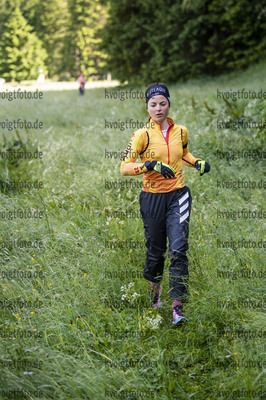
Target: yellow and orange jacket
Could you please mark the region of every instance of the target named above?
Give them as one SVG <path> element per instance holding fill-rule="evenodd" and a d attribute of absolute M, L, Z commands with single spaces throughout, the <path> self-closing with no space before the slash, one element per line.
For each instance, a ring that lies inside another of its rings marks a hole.
<path fill-rule="evenodd" d="M 161 129 L 161 125 L 151 119 L 146 127 L 141 128 L 132 134 L 129 144 L 123 154 L 120 170 L 122 175 L 137 175 L 144 173 L 142 190 L 147 192 L 162 193 L 174 191 L 185 186 L 182 164 L 186 165 L 193 168 L 196 161 L 202 159 L 196 158 L 189 152 L 188 145 L 188 136 L 186 127 L 175 124 L 171 118 L 166 118 L 170 124 L 167 131 L 166 140 L 164 137 Z M 148 171 L 144 165 L 145 161 L 160 161 L 173 167 L 176 172 L 174 179 L 165 178 L 159 173 L 155 171 Z M 141 163 L 135 163 L 139 155 Z"/>

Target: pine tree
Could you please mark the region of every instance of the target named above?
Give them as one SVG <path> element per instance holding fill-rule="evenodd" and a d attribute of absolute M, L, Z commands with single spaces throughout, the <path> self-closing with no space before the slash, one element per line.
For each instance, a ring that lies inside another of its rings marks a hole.
<path fill-rule="evenodd" d="M 0 38 L 2 37 L 2 33 L 5 21 L 6 13 L 6 1 L 4 0 L 0 0 L 0 7 L 1 11 L 0 16 Z"/>
<path fill-rule="evenodd" d="M 21 8 L 23 15 L 27 20 L 30 25 L 34 26 L 34 30 L 38 37 L 42 42 L 44 47 L 47 52 L 48 56 L 46 60 L 46 64 L 50 75 L 52 76 L 60 72 L 63 59 L 62 49 L 64 44 L 64 40 L 68 30 L 68 26 L 70 22 L 70 18 L 67 0 L 48 0 L 44 1 L 36 0 L 23 0 Z M 31 2 L 32 7 L 28 6 Z"/>
<path fill-rule="evenodd" d="M 208 7 L 209 20 L 214 29 L 208 43 L 205 47 L 204 52 L 207 65 L 211 65 L 213 69 L 222 72 L 225 70 L 233 70 L 245 68 L 250 64 L 258 61 L 266 57 L 266 22 L 264 14 L 265 6 L 261 1 L 256 0 L 252 1 L 248 0 L 229 0 L 225 1 L 217 0 L 212 0 Z"/>
<path fill-rule="evenodd" d="M 10 14 L 7 22 L 4 27 L 4 31 L 0 45 L 0 68 L 1 76 L 5 78 L 8 81 L 12 79 L 19 81 L 27 79 L 34 79 L 38 77 L 38 68 L 43 68 L 46 74 L 45 61 L 47 56 L 46 51 L 42 48 L 42 44 L 34 32 L 32 32 L 32 27 L 28 24 L 17 6 L 11 14 Z"/>
<path fill-rule="evenodd" d="M 266 34 L 265 7 L 260 0 L 169 0 L 134 0 L 111 0 L 110 5 L 109 18 L 102 32 L 103 42 L 102 46 L 108 54 L 108 66 L 114 78 L 132 83 L 143 83 L 147 84 L 152 81 L 174 82 L 205 74 L 217 74 L 225 71 L 241 69 L 264 58 L 266 54 Z"/>
<path fill-rule="evenodd" d="M 69 32 L 65 39 L 65 60 L 67 64 L 66 66 L 71 70 L 72 75 L 77 75 L 81 71 L 87 76 L 94 74 L 99 74 L 105 65 L 106 53 L 98 48 L 101 41 L 98 33 L 103 27 L 107 18 L 107 7 L 101 4 L 101 0 L 69 0 L 69 9 L 71 17 Z"/>

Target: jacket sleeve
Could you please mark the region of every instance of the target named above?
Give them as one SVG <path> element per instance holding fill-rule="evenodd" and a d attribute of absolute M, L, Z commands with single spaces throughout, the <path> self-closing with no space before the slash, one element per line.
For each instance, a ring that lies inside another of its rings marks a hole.
<path fill-rule="evenodd" d="M 124 152 L 122 156 L 122 160 L 121 164 L 120 171 L 122 175 L 138 175 L 147 172 L 147 170 L 144 163 L 137 163 L 135 162 L 142 151 L 144 147 L 143 131 L 137 131 L 132 135 L 128 145 Z"/>
<path fill-rule="evenodd" d="M 182 163 L 183 164 L 190 167 L 195 167 L 195 163 L 197 160 L 201 160 L 201 158 L 196 158 L 189 152 L 188 145 L 188 136 L 187 129 L 184 127 L 182 127 L 183 146 L 183 150 Z"/>

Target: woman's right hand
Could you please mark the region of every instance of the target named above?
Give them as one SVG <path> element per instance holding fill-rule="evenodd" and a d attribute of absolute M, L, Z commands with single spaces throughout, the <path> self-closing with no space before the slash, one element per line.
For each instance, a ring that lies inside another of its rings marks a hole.
<path fill-rule="evenodd" d="M 147 161 L 144 163 L 148 171 L 154 170 L 162 175 L 166 178 L 168 177 L 171 178 L 175 177 L 175 175 L 176 171 L 170 166 L 162 162 L 156 161 L 151 161 L 153 162 Z"/>

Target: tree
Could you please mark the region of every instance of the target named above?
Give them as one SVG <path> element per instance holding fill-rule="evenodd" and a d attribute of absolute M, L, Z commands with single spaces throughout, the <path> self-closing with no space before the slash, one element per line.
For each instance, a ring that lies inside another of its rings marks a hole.
<path fill-rule="evenodd" d="M 102 48 L 108 53 L 108 66 L 114 78 L 132 83 L 147 83 L 153 81 L 175 82 L 204 74 L 216 74 L 226 71 L 241 69 L 266 57 L 266 32 L 265 7 L 260 0 L 193 0 L 134 0 L 111 0 L 110 5 L 109 18 L 101 33 L 103 39 Z"/>
<path fill-rule="evenodd" d="M 38 75 L 38 69 L 42 67 L 46 73 L 45 61 L 47 54 L 45 50 L 43 49 L 42 44 L 34 32 L 32 32 L 33 28 L 30 26 L 22 15 L 19 8 L 17 6 L 9 16 L 8 22 L 4 25 L 4 31 L 0 45 L 0 71 L 3 77 L 7 80 L 13 79 L 19 81 L 27 79 L 35 79 Z"/>
<path fill-rule="evenodd" d="M 209 43 L 204 48 L 205 57 L 207 65 L 211 65 L 216 71 L 232 70 L 244 68 L 251 63 L 258 61 L 266 56 L 266 22 L 263 9 L 265 13 L 265 5 L 259 0 L 236 0 L 212 0 L 208 7 L 208 13 L 210 22 L 213 27 L 213 32 L 209 39 Z"/>
<path fill-rule="evenodd" d="M 28 23 L 34 27 L 34 30 L 38 37 L 42 42 L 47 54 L 46 64 L 50 75 L 52 76 L 59 73 L 61 69 L 61 65 L 63 61 L 63 56 L 62 51 L 65 37 L 67 33 L 70 19 L 67 0 L 48 0 L 44 1 L 36 0 L 21 0 L 21 10 Z"/>
<path fill-rule="evenodd" d="M 101 39 L 98 34 L 99 30 L 104 26 L 107 18 L 107 7 L 101 4 L 101 0 L 69 0 L 69 8 L 71 19 L 68 33 L 65 38 L 65 67 L 69 69 L 73 75 L 77 75 L 81 71 L 87 76 L 100 73 L 104 67 L 106 56 L 105 51 L 99 49 L 99 44 L 101 43 Z"/>

